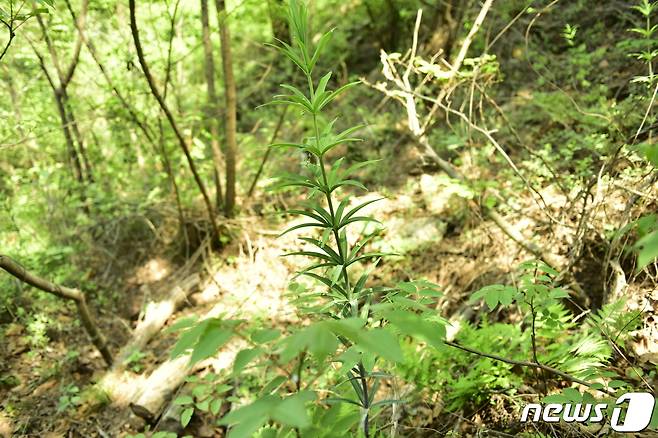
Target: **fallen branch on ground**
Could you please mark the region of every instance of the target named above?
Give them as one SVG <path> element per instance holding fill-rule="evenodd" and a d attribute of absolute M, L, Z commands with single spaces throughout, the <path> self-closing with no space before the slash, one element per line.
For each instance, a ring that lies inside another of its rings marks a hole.
<path fill-rule="evenodd" d="M 160 331 L 167 321 L 184 303 L 200 282 L 200 276 L 196 273 L 182 280 L 179 284 L 175 285 L 170 295 L 167 299 L 157 302 L 149 302 L 146 307 L 143 318 L 137 325 L 133 333 L 132 340 L 121 349 L 117 356 L 115 368 L 123 368 L 127 360 L 135 351 L 139 351 Z"/>

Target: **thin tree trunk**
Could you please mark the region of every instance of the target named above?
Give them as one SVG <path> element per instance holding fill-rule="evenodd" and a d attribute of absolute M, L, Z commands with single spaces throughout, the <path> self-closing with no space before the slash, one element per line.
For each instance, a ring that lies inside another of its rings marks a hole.
<path fill-rule="evenodd" d="M 68 94 L 64 88 L 62 97 L 67 116 L 68 123 L 77 143 L 79 153 L 84 170 L 85 178 L 86 182 L 92 182 L 94 181 L 91 163 L 88 156 L 83 138 L 78 126 Z"/>
<path fill-rule="evenodd" d="M 268 10 L 273 34 L 274 38 L 287 43 L 290 43 L 290 31 L 285 14 L 284 2 L 281 0 L 268 0 Z"/>
<path fill-rule="evenodd" d="M 91 166 L 85 150 L 84 142 L 76 121 L 67 90 L 77 68 L 83 40 L 80 34 L 77 39 L 72 57 L 66 69 L 62 69 L 57 52 L 40 15 L 36 16 L 49 52 L 58 80 L 58 85 L 49 74 L 43 58 L 33 46 L 39 59 L 41 68 L 44 72 L 53 91 L 55 98 L 69 155 L 72 162 L 76 179 L 81 183 L 92 181 Z M 83 0 L 81 8 L 81 12 L 78 18 L 72 13 L 75 26 L 79 29 L 84 28 L 88 6 L 88 0 Z"/>
<path fill-rule="evenodd" d="M 88 50 L 108 85 L 124 108 L 128 113 L 133 121 L 140 129 L 146 138 L 153 146 L 157 151 L 157 148 L 151 128 L 147 125 L 145 121 L 140 120 L 137 113 L 132 107 L 117 87 L 116 87 L 99 57 L 93 42 L 86 38 L 83 28 L 79 26 L 75 17 L 75 14 L 71 7 L 69 0 L 65 0 L 65 3 L 76 24 L 80 37 Z"/>
<path fill-rule="evenodd" d="M 70 130 L 70 126 L 67 115 L 64 102 L 61 94 L 61 90 L 54 88 L 53 91 L 60 119 L 64 137 L 66 142 L 69 155 L 69 159 L 73 168 L 74 177 L 80 184 L 84 184 L 84 175 L 79 155 L 77 150 Z"/>
<path fill-rule="evenodd" d="M 393 0 L 386 0 L 388 8 L 388 21 L 389 19 L 388 34 L 389 32 L 387 43 L 388 46 L 387 51 L 393 51 L 397 48 L 399 31 L 398 26 L 401 20 L 400 14 L 398 8 Z"/>
<path fill-rule="evenodd" d="M 112 365 L 113 359 L 108 347 L 106 339 L 100 331 L 96 323 L 92 317 L 87 305 L 85 296 L 79 289 L 73 289 L 52 283 L 29 272 L 21 265 L 9 257 L 4 255 L 0 255 L 0 269 L 4 270 L 19 280 L 39 289 L 61 298 L 74 301 L 77 307 L 81 322 L 90 337 L 92 342 L 101 354 L 108 367 Z"/>
<path fill-rule="evenodd" d="M 165 115 L 172 129 L 187 160 L 190 170 L 201 193 L 205 204 L 212 229 L 213 237 L 216 241 L 219 239 L 219 231 L 212 205 L 204 184 L 196 168 L 187 143 L 182 134 L 170 110 L 156 86 L 145 59 L 139 36 L 136 19 L 136 0 L 129 0 L 131 32 L 139 61 L 151 92 L 157 101 Z"/>
<path fill-rule="evenodd" d="M 141 120 L 136 111 L 113 82 L 100 58 L 92 41 L 87 38 L 84 32 L 84 28 L 80 25 L 72 8 L 69 0 L 64 1 L 76 25 L 80 38 L 87 48 L 106 82 L 123 107 L 128 113 L 131 120 L 135 123 L 149 143 L 152 145 L 154 152 L 160 156 L 173 191 L 177 207 L 180 225 L 183 229 L 185 220 L 177 184 L 167 152 L 165 148 L 164 141 L 162 134 L 162 127 L 160 122 L 160 141 L 156 142 L 154 133 L 145 120 Z"/>
<path fill-rule="evenodd" d="M 236 86 L 233 72 L 231 48 L 231 39 L 226 14 L 226 5 L 224 0 L 215 0 L 216 10 L 218 17 L 220 39 L 225 92 L 226 109 L 225 113 L 226 165 L 226 191 L 224 209 L 226 217 L 230 217 L 234 214 L 236 191 L 236 162 L 237 142 L 236 138 L 237 132 L 237 99 Z"/>
<path fill-rule="evenodd" d="M 52 90 L 59 116 L 62 130 L 67 148 L 67 151 L 73 175 L 76 181 L 82 184 L 84 181 L 81 163 L 70 129 L 66 112 L 61 93 L 61 89 L 56 85 L 47 68 L 43 57 L 33 45 L 33 49 L 39 61 L 39 65 L 45 76 Z"/>
<path fill-rule="evenodd" d="M 209 15 L 208 0 L 201 0 L 202 37 L 204 50 L 205 70 L 207 90 L 207 100 L 206 113 L 210 130 L 216 189 L 216 207 L 218 211 L 222 208 L 223 202 L 223 197 L 221 179 L 221 152 L 219 142 L 219 123 L 220 115 L 218 110 L 216 89 L 215 84 L 215 69 L 210 29 L 209 22 Z"/>
<path fill-rule="evenodd" d="M 160 153 L 165 167 L 168 178 L 173 190 L 179 218 L 179 223 L 181 232 L 184 236 L 185 240 L 185 248 L 189 247 L 185 223 L 185 217 L 178 186 L 168 153 L 166 149 L 166 144 L 162 120 L 158 120 L 159 130 L 160 135 L 159 144 Z"/>
<path fill-rule="evenodd" d="M 175 176 L 167 148 L 162 119 L 158 117 L 159 139 L 160 150 L 167 171 L 174 194 L 179 216 L 180 230 L 184 238 L 186 251 L 189 246 L 189 242 L 184 212 L 181 200 L 180 191 Z M 167 98 L 171 79 L 173 44 L 174 38 L 176 34 L 176 19 L 180 4 L 180 0 L 176 0 L 173 12 L 170 16 L 169 29 L 169 36 L 165 72 L 165 77 L 162 95 L 165 102 Z"/>

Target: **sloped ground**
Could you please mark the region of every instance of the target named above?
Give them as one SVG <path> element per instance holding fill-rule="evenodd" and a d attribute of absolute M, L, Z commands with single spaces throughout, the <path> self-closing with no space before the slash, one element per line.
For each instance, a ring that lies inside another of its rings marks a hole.
<path fill-rule="evenodd" d="M 531 257 L 491 222 L 482 220 L 470 200 L 474 195 L 439 175 L 424 174 L 408 179 L 399 193 L 367 207 L 364 212 L 381 220 L 385 230 L 372 246 L 382 250 L 398 252 L 400 256 L 385 259 L 373 281 L 387 285 L 408 279 L 425 278 L 440 285 L 445 294 L 439 306 L 440 313 L 454 322 L 457 331 L 459 318 L 470 318 L 476 310 L 465 304 L 471 292 L 487 284 L 506 281 L 516 264 Z M 236 236 L 227 248 L 214 254 L 201 248 L 195 263 L 180 267 L 163 257 L 153 257 L 136 270 L 129 282 L 133 297 L 127 296 L 124 315 L 142 315 L 149 302 L 165 300 L 181 277 L 196 273 L 201 275 L 201 282 L 178 311 L 167 320 L 167 327 L 189 315 L 266 320 L 282 327 L 300 322 L 287 297 L 288 284 L 295 271 L 307 263 L 302 257 L 281 257 L 283 253 L 300 248 L 295 232 L 277 238 L 280 231 L 295 223 L 270 217 L 248 217 L 227 224 Z M 47 348 L 35 349 L 21 341 L 25 328 L 14 324 L 4 331 L 5 342 L 0 344 L 3 370 L 20 370 L 19 384 L 1 384 L 0 435 L 55 437 L 64 436 L 119 436 L 141 430 L 146 423 L 129 408 L 132 397 L 111 401 L 90 385 L 103 377 L 102 363 L 96 352 L 87 345 L 71 345 L 70 339 L 85 339 L 74 329 L 53 334 Z M 540 191 L 546 206 L 528 196 L 517 196 L 513 211 L 506 212 L 510 221 L 524 236 L 535 236 L 536 241 L 567 263 L 571 247 L 578 244 L 576 214 L 570 214 L 569 197 L 550 186 Z M 621 268 L 626 285 L 615 293 L 627 296 L 629 309 L 639 310 L 643 322 L 636 334 L 633 354 L 642 362 L 655 364 L 658 353 L 656 337 L 658 290 L 653 280 L 630 275 L 633 267 L 625 266 Z M 148 395 L 155 375 L 168 363 L 168 355 L 177 335 L 160 331 L 143 349 L 135 353 L 121 373 L 121 382 L 130 386 L 147 385 L 141 390 Z M 591 208 L 589 224 L 590 234 L 603 240 L 610 224 L 620 223 L 626 211 L 627 189 L 602 181 Z M 611 279 L 601 278 L 605 256 L 596 240 L 583 242 L 585 256 L 574 263 L 573 270 L 591 302 L 581 304 L 600 305 L 604 291 L 611 287 Z M 139 319 L 129 322 L 103 314 L 100 318 L 116 349 L 126 343 Z M 226 346 L 218 357 L 191 371 L 178 363 L 177 373 L 221 371 L 230 365 L 241 344 L 235 343 Z M 219 429 L 198 418 L 185 432 L 199 437 L 220 435 Z M 491 422 L 509 408 L 494 404 L 482 417 Z M 432 407 L 428 405 L 427 421 L 413 421 L 418 430 L 432 429 Z M 655 204 L 655 195 L 645 195 L 637 208 L 646 209 Z M 352 199 L 356 203 L 382 196 L 375 192 Z M 62 327 L 69 327 L 74 317 L 72 313 L 61 317 Z M 171 394 L 154 414 L 158 418 L 167 408 Z M 74 347 L 80 355 L 66 356 Z M 626 181 L 628 187 L 635 187 L 638 181 Z M 547 218 L 546 207 L 554 219 Z"/>

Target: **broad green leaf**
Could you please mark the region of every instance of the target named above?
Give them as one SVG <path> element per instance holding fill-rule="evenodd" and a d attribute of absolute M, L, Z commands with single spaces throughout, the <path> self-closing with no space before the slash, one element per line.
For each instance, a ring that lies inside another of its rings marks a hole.
<path fill-rule="evenodd" d="M 228 342 L 232 336 L 232 330 L 222 325 L 221 321 L 217 320 L 211 320 L 206 326 L 205 330 L 199 337 L 198 341 L 194 347 L 190 360 L 189 362 L 193 364 L 212 356 L 217 353 L 218 349 Z"/>
<path fill-rule="evenodd" d="M 210 402 L 210 406 L 209 410 L 212 415 L 217 415 L 221 409 L 222 404 L 223 400 L 219 398 L 215 399 L 214 399 Z"/>
<path fill-rule="evenodd" d="M 416 293 L 417 289 L 413 282 L 401 282 L 396 285 L 397 288 L 404 292 L 408 294 L 412 294 Z"/>
<path fill-rule="evenodd" d="M 379 328 L 368 331 L 362 333 L 353 340 L 356 345 L 392 362 L 403 362 L 403 355 L 397 339 L 390 331 L 384 328 Z"/>
<path fill-rule="evenodd" d="M 245 349 L 238 352 L 234 361 L 233 370 L 233 374 L 237 375 L 252 361 L 264 352 L 261 348 L 252 348 L 250 349 Z"/>
<path fill-rule="evenodd" d="M 170 354 L 172 358 L 178 357 L 186 351 L 194 347 L 198 340 L 201 334 L 206 330 L 209 320 L 203 320 L 196 325 L 191 327 L 183 333 L 175 345 Z"/>
<path fill-rule="evenodd" d="M 263 419 L 263 423 L 269 416 L 271 411 L 279 404 L 280 400 L 278 396 L 270 395 L 265 395 L 252 403 L 238 408 L 231 411 L 219 421 L 219 424 L 226 425 L 232 425 L 245 422 L 255 418 Z"/>
<path fill-rule="evenodd" d="M 274 420 L 286 425 L 302 429 L 306 428 L 312 424 L 305 405 L 315 399 L 315 393 L 310 391 L 301 391 L 289 397 L 284 398 L 279 404 L 273 408 L 271 415 Z"/>
<path fill-rule="evenodd" d="M 288 379 L 286 377 L 282 376 L 276 376 L 265 385 L 261 391 L 260 394 L 264 395 L 268 395 L 269 394 L 275 390 L 280 386 L 285 383 Z"/>
<path fill-rule="evenodd" d="M 513 287 L 496 284 L 492 285 L 486 286 L 475 292 L 471 297 L 470 302 L 474 302 L 484 297 L 485 302 L 490 310 L 494 310 L 499 303 L 506 306 L 513 302 L 518 294 L 517 290 Z"/>
<path fill-rule="evenodd" d="M 253 342 L 260 344 L 268 343 L 279 338 L 281 334 L 280 330 L 274 329 L 260 329 L 251 334 L 251 338 Z"/>
<path fill-rule="evenodd" d="M 613 380 L 609 382 L 607 386 L 610 388 L 616 388 L 627 387 L 628 385 L 629 384 L 625 382 L 620 380 Z"/>
<path fill-rule="evenodd" d="M 198 316 L 191 316 L 189 317 L 181 318 L 169 327 L 162 332 L 165 334 L 167 334 L 192 327 L 198 320 Z"/>
<path fill-rule="evenodd" d="M 563 298 L 567 298 L 569 297 L 569 293 L 563 289 L 557 288 L 551 290 L 550 295 L 549 293 L 550 298 L 557 299 Z"/>
<path fill-rule="evenodd" d="M 192 397 L 190 396 L 182 396 L 177 398 L 173 401 L 174 406 L 175 405 L 181 405 L 192 404 L 194 401 Z"/>
<path fill-rule="evenodd" d="M 318 322 L 302 329 L 285 339 L 283 342 L 285 346 L 284 350 L 281 354 L 281 358 L 285 360 L 289 360 L 298 355 L 303 351 L 308 350 L 318 361 L 322 362 L 326 357 L 335 352 L 338 346 L 338 340 L 330 328 L 327 322 Z"/>
<path fill-rule="evenodd" d="M 637 269 L 638 271 L 642 269 L 647 265 L 653 261 L 658 257 L 658 231 L 654 231 L 640 239 L 634 246 L 638 251 L 638 264 Z"/>
<path fill-rule="evenodd" d="M 328 356 L 334 353 L 338 347 L 339 343 L 336 337 L 326 324 L 321 323 L 317 323 L 310 327 L 309 328 L 309 333 L 310 341 L 308 347 L 309 350 L 314 356 L 321 364 L 326 358 Z"/>
<path fill-rule="evenodd" d="M 382 315 L 401 332 L 407 335 L 419 338 L 425 341 L 436 348 L 442 348 L 446 333 L 445 327 L 442 323 L 426 321 L 422 316 L 410 311 L 396 310 L 382 312 Z"/>
<path fill-rule="evenodd" d="M 547 404 L 550 403 L 560 403 L 558 404 L 568 403 L 571 401 L 568 397 L 562 394 L 551 394 L 553 395 L 546 396 L 542 398 L 542 402 Z"/>
<path fill-rule="evenodd" d="M 654 166 L 658 167 L 658 143 L 648 144 L 644 143 L 637 146 L 638 149 L 644 154 L 648 161 L 652 163 Z"/>
<path fill-rule="evenodd" d="M 191 408 L 187 408 L 182 411 L 180 420 L 183 427 L 184 429 L 188 425 L 191 419 L 194 412 L 194 408 L 190 407 Z"/>

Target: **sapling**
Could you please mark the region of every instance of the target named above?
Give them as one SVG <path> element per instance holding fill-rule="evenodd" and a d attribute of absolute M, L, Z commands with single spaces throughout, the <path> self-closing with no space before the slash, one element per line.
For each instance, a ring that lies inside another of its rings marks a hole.
<path fill-rule="evenodd" d="M 220 424 L 230 426 L 229 437 L 250 437 L 270 421 L 283 426 L 282 436 L 289 432 L 302 436 L 321 437 L 353 436 L 351 429 L 357 421 L 365 437 L 373 436 L 371 422 L 372 412 L 402 400 L 377 397 L 381 380 L 394 377 L 389 373 L 374 370 L 378 367 L 402 362 L 404 358 L 398 339 L 402 335 L 420 339 L 436 347 L 440 346 L 445 333 L 444 323 L 428 305 L 434 304 L 439 293 L 434 285 L 424 281 L 403 282 L 394 287 L 373 287 L 368 280 L 379 259 L 387 254 L 367 251 L 367 245 L 377 234 L 372 233 L 348 239 L 348 228 L 378 221 L 362 212 L 377 198 L 352 206 L 344 188 L 368 189 L 353 177 L 356 171 L 375 162 L 346 165 L 346 157 L 328 157 L 339 152 L 338 146 L 361 140 L 353 136 L 362 126 L 354 126 L 336 133 L 336 119 L 326 122 L 326 112 L 330 103 L 358 83 L 354 81 L 329 92 L 331 71 L 315 80 L 316 66 L 331 37 L 331 31 L 322 35 L 316 44 L 312 44 L 309 35 L 306 6 L 293 0 L 288 4 L 292 44 L 280 41 L 277 47 L 302 73 L 306 86 L 304 90 L 288 84 L 281 85 L 287 93 L 275 96 L 270 104 L 288 106 L 308 122 L 309 132 L 300 142 L 279 143 L 271 146 L 297 149 L 310 158 L 299 172 L 280 175 L 275 186 L 306 190 L 307 198 L 299 207 L 286 212 L 306 219 L 284 233 L 312 229 L 316 232 L 299 238 L 308 247 L 284 255 L 306 257 L 314 261 L 297 273 L 297 277 L 309 277 L 315 284 L 308 287 L 296 282 L 291 284 L 294 301 L 311 325 L 288 328 L 291 333 L 285 337 L 276 329 L 255 327 L 252 322 L 214 318 L 195 323 L 186 321 L 176 328 L 187 328 L 174 349 L 172 357 L 191 350 L 191 361 L 196 362 L 210 356 L 235 335 L 248 345 L 236 355 L 231 376 L 243 380 L 246 371 L 257 370 L 272 379 L 259 389 L 258 397 L 252 403 L 234 409 L 220 420 Z M 356 420 L 339 409 L 342 403 L 358 406 L 361 410 Z M 332 395 L 321 400 L 323 405 L 334 405 L 327 410 L 317 404 L 308 409 L 319 393 Z M 348 381 L 354 397 L 342 390 Z M 332 386 L 337 371 L 342 381 Z"/>
<path fill-rule="evenodd" d="M 351 206 L 349 197 L 341 192 L 349 187 L 367 191 L 366 187 L 352 176 L 356 171 L 375 162 L 371 161 L 346 166 L 344 155 L 331 162 L 328 154 L 343 144 L 362 141 L 353 135 L 363 126 L 352 126 L 338 133 L 335 129 L 337 119 L 324 123 L 328 105 L 359 82 L 350 82 L 330 92 L 327 88 L 333 75 L 330 71 L 316 81 L 314 73 L 319 59 L 330 40 L 332 31 L 323 34 L 315 45 L 310 41 L 306 8 L 304 4 L 291 0 L 289 6 L 291 44 L 280 41 L 277 47 L 301 72 L 307 85 L 304 91 L 290 84 L 281 85 L 287 93 L 275 96 L 271 104 L 290 106 L 309 122 L 310 132 L 299 142 L 278 143 L 271 146 L 298 149 L 311 158 L 305 165 L 305 173 L 281 175 L 277 188 L 292 187 L 306 190 L 308 196 L 301 209 L 292 209 L 287 212 L 309 220 L 288 229 L 285 233 L 308 228 L 317 229 L 317 234 L 299 238 L 312 248 L 292 252 L 286 255 L 307 256 L 315 262 L 301 271 L 297 275 L 310 277 L 320 283 L 326 290 L 319 294 L 310 294 L 314 298 L 320 298 L 320 305 L 314 308 L 315 316 L 335 322 L 328 327 L 348 351 L 355 345 L 361 354 L 369 353 L 393 360 L 399 359 L 399 346 L 390 331 L 383 328 L 387 321 L 393 323 L 401 332 L 420 336 L 438 343 L 442 336 L 442 326 L 429 323 L 409 308 L 412 302 L 404 302 L 404 294 L 436 296 L 434 286 L 426 282 L 404 283 L 397 288 L 367 288 L 369 274 L 379 258 L 388 254 L 366 251 L 367 244 L 376 234 L 363 235 L 351 242 L 346 229 L 359 223 L 378 221 L 372 217 L 361 214 L 365 207 L 381 199 L 374 199 Z M 358 400 L 337 399 L 359 405 L 363 413 L 361 423 L 365 437 L 370 436 L 369 414 L 373 407 L 398 400 L 374 402 L 381 375 L 370 371 L 375 360 L 362 358 L 346 367 L 347 360 L 342 363 Z M 373 261 L 371 268 L 355 276 L 355 266 Z M 428 311 L 421 302 L 413 302 L 417 309 Z M 373 327 L 369 330 L 361 330 L 366 323 Z"/>

